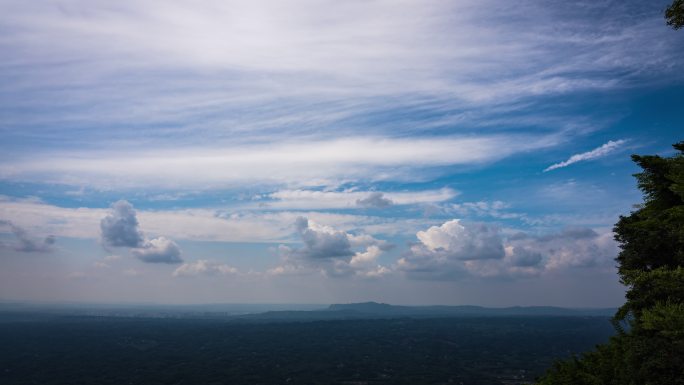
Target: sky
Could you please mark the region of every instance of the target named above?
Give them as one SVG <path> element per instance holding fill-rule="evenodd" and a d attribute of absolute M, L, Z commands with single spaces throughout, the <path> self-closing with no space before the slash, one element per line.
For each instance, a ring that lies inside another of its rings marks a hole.
<path fill-rule="evenodd" d="M 572 307 L 613 307 L 624 302 L 624 288 L 619 284 L 614 259 L 620 249 L 613 239 L 612 225 L 642 200 L 632 175 L 638 171 L 630 154 L 672 154 L 671 144 L 683 140 L 684 32 L 668 29 L 662 15 L 668 1 L 444 0 L 112 1 L 88 0 L 36 1 L 0 0 L 0 287 L 1 301 L 129 303 L 337 303 L 375 301 L 398 304 L 549 305 Z"/>

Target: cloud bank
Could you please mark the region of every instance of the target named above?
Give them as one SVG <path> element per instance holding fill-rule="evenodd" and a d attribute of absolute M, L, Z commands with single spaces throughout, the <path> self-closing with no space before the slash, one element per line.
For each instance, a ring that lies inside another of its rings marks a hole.
<path fill-rule="evenodd" d="M 434 226 L 425 231 L 421 231 L 416 234 L 419 242 L 411 246 L 409 251 L 396 263 L 396 269 L 413 278 L 422 279 L 455 280 L 471 276 L 508 278 L 537 276 L 543 274 L 570 268 L 595 268 L 610 269 L 618 249 L 611 232 L 598 233 L 594 230 L 587 228 L 567 228 L 559 232 L 543 235 L 535 235 L 519 232 L 505 237 L 497 227 L 478 223 L 462 223 L 458 220 L 451 220 L 439 226 Z"/>

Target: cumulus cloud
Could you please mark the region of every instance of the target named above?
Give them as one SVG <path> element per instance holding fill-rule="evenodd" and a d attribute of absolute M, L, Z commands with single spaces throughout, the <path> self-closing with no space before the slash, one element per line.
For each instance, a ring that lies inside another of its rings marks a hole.
<path fill-rule="evenodd" d="M 374 192 L 364 198 L 356 200 L 356 205 L 367 208 L 385 208 L 389 207 L 393 204 L 392 200 L 385 197 L 383 193 L 379 192 Z"/>
<path fill-rule="evenodd" d="M 235 274 L 239 271 L 237 269 L 228 265 L 202 259 L 194 262 L 185 263 L 178 267 L 173 273 L 173 277 L 188 276 L 211 275 L 228 275 Z"/>
<path fill-rule="evenodd" d="M 347 235 L 345 232 L 339 231 L 327 226 L 321 226 L 314 223 L 310 223 L 306 218 L 300 217 L 295 221 L 295 226 L 305 246 L 296 252 L 304 258 L 320 259 L 327 258 L 348 257 L 354 254 L 351 248 L 351 244 Z"/>
<path fill-rule="evenodd" d="M 143 247 L 132 249 L 132 254 L 143 262 L 152 263 L 160 263 L 171 264 L 182 263 L 181 250 L 176 243 L 169 239 L 164 237 L 159 237 L 145 242 Z"/>
<path fill-rule="evenodd" d="M 571 227 L 559 232 L 542 236 L 518 239 L 515 243 L 537 251 L 547 256 L 545 267 L 548 270 L 577 267 L 600 267 L 609 268 L 613 265 L 614 259 L 618 252 L 618 247 L 613 237 L 613 233 L 609 231 L 601 233 L 589 228 Z"/>
<path fill-rule="evenodd" d="M 467 276 L 492 277 L 527 277 L 570 268 L 609 268 L 618 251 L 617 246 L 610 231 L 600 233 L 590 228 L 567 228 L 559 232 L 541 235 L 529 234 L 521 232 L 505 237 L 494 227 L 482 224 L 463 224 L 458 220 L 453 220 L 417 233 L 418 242 L 397 262 L 397 269 L 403 271 L 410 277 L 425 279 L 455 279 Z"/>
<path fill-rule="evenodd" d="M 101 238 L 105 246 L 135 248 L 144 245 L 144 237 L 142 233 L 138 228 L 139 224 L 137 218 L 136 213 L 132 205 L 128 202 L 124 200 L 119 200 L 111 205 L 111 210 L 110 214 L 103 218 L 100 223 L 101 234 Z"/>
<path fill-rule="evenodd" d="M 419 231 L 416 235 L 421 242 L 421 246 L 432 252 L 439 252 L 444 254 L 449 258 L 461 260 L 488 259 L 498 259 L 503 258 L 504 252 L 499 231 L 496 227 L 480 223 L 469 224 L 465 226 L 458 220 L 451 220 L 440 226 L 433 226 L 425 231 Z"/>
<path fill-rule="evenodd" d="M 144 262 L 151 263 L 162 263 L 171 264 L 182 263 L 181 250 L 175 242 L 167 238 L 162 236 L 152 239 L 147 239 L 139 228 L 136 212 L 131 204 L 124 200 L 120 200 L 111 205 L 111 210 L 109 214 L 101 220 L 100 224 L 101 234 L 101 239 L 104 246 L 119 247 L 126 247 L 131 248 L 131 253 L 137 258 Z"/>
<path fill-rule="evenodd" d="M 14 250 L 22 252 L 48 252 L 53 250 L 56 239 L 54 235 L 49 235 L 41 239 L 37 239 L 28 234 L 28 232 L 23 228 L 14 224 L 13 222 L 5 220 L 0 220 L 0 226 L 8 226 L 15 237 L 16 242 L 13 246 Z"/>
<path fill-rule="evenodd" d="M 451 279 L 468 274 L 467 262 L 479 260 L 498 260 L 504 258 L 505 254 L 503 243 L 498 228 L 481 223 L 463 224 L 457 218 L 438 226 L 433 226 L 425 231 L 419 231 L 416 235 L 419 242 L 411 246 L 410 250 L 397 263 L 397 268 L 415 278 L 436 279 Z"/>
<path fill-rule="evenodd" d="M 626 140 L 622 140 L 612 141 L 612 140 L 595 149 L 590 151 L 578 154 L 573 155 L 566 161 L 554 164 L 543 170 L 546 172 L 565 167 L 578 162 L 591 160 L 606 156 L 616 150 L 626 142 Z"/>
<path fill-rule="evenodd" d="M 303 243 L 302 247 L 297 248 L 281 245 L 279 251 L 284 263 L 276 268 L 269 270 L 269 274 L 275 275 L 288 274 L 296 274 L 313 271 L 317 271 L 329 276 L 343 276 L 378 277 L 390 272 L 389 268 L 380 265 L 376 262 L 382 252 L 392 247 L 388 242 L 371 237 L 366 234 L 355 235 L 313 222 L 303 217 L 298 217 L 295 223 L 295 227 Z"/>

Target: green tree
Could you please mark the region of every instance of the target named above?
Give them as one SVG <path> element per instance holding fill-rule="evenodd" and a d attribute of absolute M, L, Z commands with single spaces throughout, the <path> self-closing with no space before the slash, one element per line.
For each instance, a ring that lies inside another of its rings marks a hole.
<path fill-rule="evenodd" d="M 666 9 L 665 13 L 665 17 L 667 21 L 667 24 L 676 30 L 684 27 L 684 0 L 674 0 L 672 4 Z"/>
<path fill-rule="evenodd" d="M 636 175 L 638 185 L 644 196 L 644 203 L 628 216 L 621 217 L 614 227 L 615 237 L 622 249 L 616 259 L 621 282 L 628 287 L 625 303 L 613 318 L 618 332 L 607 344 L 599 346 L 597 350 L 571 360 L 557 363 L 538 383 L 544 385 L 558 384 L 591 385 L 684 385 L 684 141 L 673 146 L 679 152 L 671 157 L 633 155 L 632 159 L 644 170 Z"/>

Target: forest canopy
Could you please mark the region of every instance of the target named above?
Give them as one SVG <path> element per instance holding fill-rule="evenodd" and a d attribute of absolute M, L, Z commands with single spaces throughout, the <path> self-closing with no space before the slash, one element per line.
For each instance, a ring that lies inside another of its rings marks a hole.
<path fill-rule="evenodd" d="M 672 4 L 666 9 L 665 13 L 665 17 L 668 25 L 675 29 L 681 29 L 684 25 L 684 0 L 674 0 Z"/>

